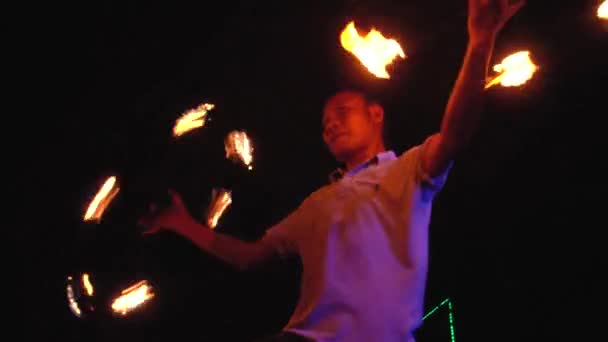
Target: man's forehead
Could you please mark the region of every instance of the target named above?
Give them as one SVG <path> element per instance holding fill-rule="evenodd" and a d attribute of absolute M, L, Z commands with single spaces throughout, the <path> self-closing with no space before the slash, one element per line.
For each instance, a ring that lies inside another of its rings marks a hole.
<path fill-rule="evenodd" d="M 354 91 L 342 91 L 335 94 L 328 99 L 323 109 L 322 118 L 323 123 L 329 114 L 330 115 L 341 107 L 352 105 L 359 103 L 364 103 L 365 99 L 363 95 Z"/>

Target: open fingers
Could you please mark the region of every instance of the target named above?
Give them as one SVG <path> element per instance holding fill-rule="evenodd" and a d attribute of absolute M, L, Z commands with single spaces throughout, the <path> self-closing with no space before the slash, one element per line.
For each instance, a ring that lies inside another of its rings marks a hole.
<path fill-rule="evenodd" d="M 515 14 L 526 4 L 526 0 L 518 0 L 508 5 L 507 13 L 509 18 L 513 16 Z"/>
<path fill-rule="evenodd" d="M 171 198 L 172 203 L 175 205 L 183 206 L 183 203 L 181 198 L 179 194 L 173 189 L 168 189 L 168 192 Z"/>
<path fill-rule="evenodd" d="M 160 231 L 160 227 L 157 226 L 146 230 L 141 234 L 143 235 L 149 235 L 154 234 Z"/>

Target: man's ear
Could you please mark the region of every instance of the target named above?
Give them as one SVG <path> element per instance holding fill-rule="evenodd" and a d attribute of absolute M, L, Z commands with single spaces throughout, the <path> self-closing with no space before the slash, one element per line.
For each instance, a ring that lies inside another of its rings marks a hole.
<path fill-rule="evenodd" d="M 368 109 L 370 114 L 373 121 L 374 122 L 378 124 L 382 124 L 384 121 L 384 111 L 383 107 L 379 104 L 375 103 L 373 103 L 369 105 Z"/>

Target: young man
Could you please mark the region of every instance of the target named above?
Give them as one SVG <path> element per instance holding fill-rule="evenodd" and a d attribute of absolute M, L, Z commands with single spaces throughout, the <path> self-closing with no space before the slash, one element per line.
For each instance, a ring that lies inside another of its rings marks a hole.
<path fill-rule="evenodd" d="M 377 103 L 368 101 L 365 94 L 354 91 L 342 91 L 331 97 L 325 105 L 323 116 L 323 138 L 331 153 L 346 167 L 333 175 L 333 182 L 310 195 L 296 210 L 256 242 L 244 242 L 209 230 L 191 218 L 178 195 L 172 191 L 173 206 L 141 222 L 154 232 L 162 228 L 181 234 L 205 251 L 239 268 L 243 269 L 277 255 L 298 254 L 304 265 L 299 303 L 283 332 L 271 341 L 413 341 L 413 332 L 421 323 L 427 269 L 428 231 L 433 198 L 443 185 L 452 162 L 466 146 L 478 124 L 488 65 L 496 36 L 502 27 L 523 5 L 523 0 L 510 4 L 508 0 L 469 0 L 468 32 L 469 40 L 465 59 L 445 112 L 440 131 L 398 157 L 392 151 L 386 151 L 382 137 L 384 118 L 383 108 Z"/>

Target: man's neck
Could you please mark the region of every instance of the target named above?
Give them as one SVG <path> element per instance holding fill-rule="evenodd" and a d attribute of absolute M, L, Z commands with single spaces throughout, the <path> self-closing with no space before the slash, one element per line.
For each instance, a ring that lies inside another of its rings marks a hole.
<path fill-rule="evenodd" d="M 373 144 L 355 153 L 345 162 L 346 172 L 350 171 L 359 166 L 378 155 L 380 153 L 386 151 L 386 147 L 385 147 L 384 143 L 380 142 L 379 143 Z"/>

